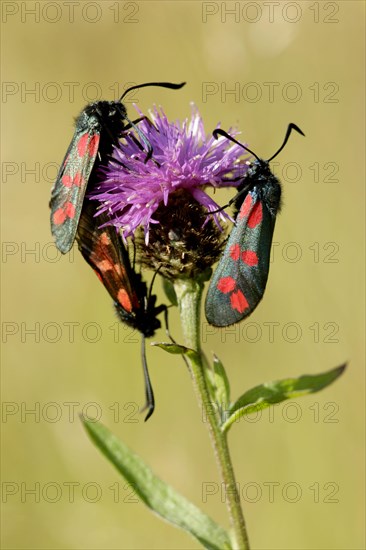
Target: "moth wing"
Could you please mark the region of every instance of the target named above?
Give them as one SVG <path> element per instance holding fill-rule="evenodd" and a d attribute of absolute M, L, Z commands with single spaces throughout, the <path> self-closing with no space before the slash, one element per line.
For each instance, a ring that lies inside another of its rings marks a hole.
<path fill-rule="evenodd" d="M 239 274 L 238 287 L 246 297 L 249 305 L 245 311 L 243 317 L 249 316 L 257 306 L 263 297 L 268 279 L 271 247 L 275 223 L 275 217 L 273 217 L 263 201 L 256 202 L 245 226 L 242 240 L 241 255 L 239 263 Z M 253 224 L 251 224 L 251 219 L 255 218 Z M 257 218 L 260 217 L 260 221 L 256 223 Z"/>
<path fill-rule="evenodd" d="M 236 218 L 236 224 L 231 232 L 222 257 L 211 279 L 206 299 L 205 309 L 208 322 L 215 326 L 228 326 L 238 322 L 250 315 L 257 306 L 263 296 L 268 277 L 270 252 L 274 226 L 274 219 L 267 208 L 264 202 L 257 199 L 249 192 Z"/>
<path fill-rule="evenodd" d="M 57 248 L 64 254 L 70 250 L 74 242 L 79 221 L 84 198 L 87 186 L 96 158 L 98 151 L 100 139 L 100 126 L 87 129 L 76 130 L 68 149 L 60 169 L 55 183 L 52 190 L 50 203 L 51 211 L 51 230 L 55 240 Z"/>
<path fill-rule="evenodd" d="M 99 228 L 107 219 L 102 215 L 94 217 L 96 211 L 93 203 L 89 201 L 82 210 L 77 233 L 77 240 L 79 249 L 84 258 L 93 269 L 109 293 L 115 303 L 119 304 L 127 314 L 134 313 L 139 309 L 140 305 L 136 292 L 133 286 L 132 270 L 127 250 L 121 238 L 117 233 L 115 228 L 111 226 Z"/>
<path fill-rule="evenodd" d="M 236 300 L 240 301 L 241 295 L 237 293 L 237 288 L 239 273 L 237 264 L 231 257 L 230 251 L 235 244 L 238 238 L 240 227 L 234 226 L 230 234 L 230 236 L 218 265 L 212 276 L 208 290 L 205 303 L 205 312 L 208 323 L 214 326 L 222 327 L 231 325 L 241 320 L 242 315 L 232 302 Z"/>

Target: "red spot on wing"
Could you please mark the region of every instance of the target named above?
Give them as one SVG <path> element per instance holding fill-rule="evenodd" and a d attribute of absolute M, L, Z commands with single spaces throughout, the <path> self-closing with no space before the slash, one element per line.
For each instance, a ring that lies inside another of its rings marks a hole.
<path fill-rule="evenodd" d="M 127 312 L 131 312 L 132 310 L 132 306 L 130 298 L 126 290 L 122 288 L 118 291 L 117 298 L 117 299 L 119 303 Z"/>
<path fill-rule="evenodd" d="M 224 277 L 219 280 L 217 284 L 217 287 L 221 292 L 225 294 L 231 292 L 235 289 L 236 285 L 236 281 L 232 277 L 228 276 L 230 277 Z"/>
<path fill-rule="evenodd" d="M 249 216 L 247 224 L 249 228 L 253 229 L 254 228 L 259 224 L 260 224 L 263 218 L 262 204 L 259 200 L 254 206 L 252 211 Z"/>
<path fill-rule="evenodd" d="M 79 187 L 84 181 L 84 179 L 79 171 L 74 175 L 74 177 L 69 176 L 71 175 L 65 174 L 62 178 L 62 184 L 66 187 L 70 187 L 75 186 Z"/>
<path fill-rule="evenodd" d="M 107 232 L 104 231 L 100 236 L 100 244 L 105 246 L 109 246 L 111 244 L 111 240 L 110 237 Z"/>
<path fill-rule="evenodd" d="M 253 200 L 251 194 L 248 194 L 245 199 L 241 207 L 240 211 L 238 215 L 239 219 L 241 219 L 248 216 L 249 213 L 251 209 Z"/>
<path fill-rule="evenodd" d="M 230 297 L 230 300 L 232 308 L 236 310 L 240 313 L 243 313 L 249 306 L 249 304 L 244 295 L 239 289 L 235 293 L 234 291 Z"/>
<path fill-rule="evenodd" d="M 240 246 L 239 244 L 235 244 L 230 247 L 230 256 L 234 261 L 238 261 L 240 257 Z"/>
<path fill-rule="evenodd" d="M 63 185 L 66 187 L 71 187 L 72 183 L 72 179 L 70 175 L 66 174 L 61 179 Z"/>
<path fill-rule="evenodd" d="M 256 253 L 256 252 L 249 250 L 245 251 L 244 250 L 241 254 L 241 258 L 243 262 L 250 266 L 254 266 L 258 264 L 258 257 Z"/>
<path fill-rule="evenodd" d="M 55 225 L 59 225 L 64 223 L 67 218 L 71 218 L 70 219 L 74 218 L 75 214 L 75 209 L 74 205 L 70 202 L 67 202 L 63 208 L 60 208 L 55 211 L 53 215 L 53 221 Z"/>
<path fill-rule="evenodd" d="M 95 264 L 102 273 L 105 273 L 109 271 L 113 271 L 114 267 L 114 266 L 110 260 L 104 260 L 96 262 L 95 263 Z"/>
<path fill-rule="evenodd" d="M 86 133 L 82 135 L 77 144 L 78 154 L 81 158 L 88 154 L 88 156 L 93 157 L 97 154 L 99 143 L 100 137 L 97 133 L 91 136 L 87 131 Z"/>
<path fill-rule="evenodd" d="M 82 135 L 77 144 L 78 153 L 79 157 L 83 157 L 85 155 L 89 139 L 89 135 L 86 131 L 86 133 Z"/>
<path fill-rule="evenodd" d="M 61 208 L 60 208 L 56 210 L 53 215 L 53 222 L 55 225 L 59 225 L 63 223 L 65 221 L 66 217 L 64 210 Z"/>
<path fill-rule="evenodd" d="M 67 202 L 65 206 L 65 213 L 67 217 L 71 218 L 71 219 L 75 217 L 75 207 L 71 202 Z"/>
<path fill-rule="evenodd" d="M 98 149 L 100 137 L 96 134 L 92 136 L 92 137 L 89 144 L 88 151 L 89 155 L 92 157 L 96 156 Z"/>
<path fill-rule="evenodd" d="M 77 172 L 74 177 L 73 180 L 73 185 L 80 186 L 81 186 L 84 181 L 84 179 L 81 174 L 80 172 Z"/>

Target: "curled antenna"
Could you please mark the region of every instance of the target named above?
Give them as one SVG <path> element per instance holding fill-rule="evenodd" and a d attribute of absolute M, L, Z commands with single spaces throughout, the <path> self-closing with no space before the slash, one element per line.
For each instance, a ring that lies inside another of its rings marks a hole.
<path fill-rule="evenodd" d="M 187 82 L 185 82 L 178 84 L 171 83 L 167 82 L 148 82 L 150 83 L 146 83 L 138 85 L 133 86 L 127 89 L 122 95 L 119 101 L 123 101 L 121 100 L 131 91 L 135 89 L 139 89 L 144 87 L 153 86 L 161 87 L 165 88 L 174 89 L 179 89 L 183 87 L 186 83 Z"/>
<path fill-rule="evenodd" d="M 216 129 L 212 132 L 215 139 L 218 139 L 219 134 L 220 135 L 237 144 L 250 153 L 259 161 L 261 160 L 253 151 L 244 145 L 228 134 L 228 133 L 221 129 Z M 266 162 L 269 162 L 275 158 L 282 150 L 286 145 L 292 131 L 293 129 L 305 137 L 305 135 L 299 127 L 293 123 L 289 123 L 284 140 L 281 146 L 273 156 L 269 158 Z"/>
<path fill-rule="evenodd" d="M 151 82 L 129 87 L 122 95 L 119 100 L 121 102 L 124 97 L 130 92 L 135 89 L 138 89 L 150 86 L 154 86 L 167 88 L 172 89 L 179 89 L 183 87 L 186 83 L 185 82 L 177 84 L 173 83 L 165 82 Z M 130 120 L 125 114 L 124 117 L 135 131 L 146 148 L 147 152 L 147 155 L 145 159 L 145 163 L 151 158 L 153 153 L 153 149 L 151 144 L 146 136 L 141 132 L 135 123 Z"/>
<path fill-rule="evenodd" d="M 299 133 L 305 137 L 305 135 L 299 127 L 293 123 L 289 123 L 286 134 L 283 143 L 276 153 L 270 158 L 266 161 L 269 162 L 275 158 L 282 150 L 285 146 L 289 138 L 292 131 L 293 130 L 297 131 Z"/>
<path fill-rule="evenodd" d="M 213 131 L 213 135 L 215 139 L 218 139 L 219 134 L 220 135 L 226 138 L 246 150 L 250 153 L 256 158 L 260 161 L 261 160 L 255 153 L 231 136 L 225 131 L 221 129 L 216 129 Z"/>

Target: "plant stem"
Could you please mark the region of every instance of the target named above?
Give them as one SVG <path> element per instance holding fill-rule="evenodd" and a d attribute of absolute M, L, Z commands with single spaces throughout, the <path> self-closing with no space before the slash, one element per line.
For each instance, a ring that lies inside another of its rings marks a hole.
<path fill-rule="evenodd" d="M 193 379 L 197 398 L 200 406 L 208 423 L 209 432 L 222 479 L 225 485 L 227 505 L 235 540 L 235 549 L 240 550 L 249 550 L 249 541 L 244 518 L 240 503 L 240 499 L 237 487 L 232 463 L 227 442 L 227 437 L 220 429 L 218 417 L 213 409 L 204 369 L 205 359 L 200 344 L 200 308 L 203 284 L 192 279 L 182 280 L 177 279 L 174 284 L 178 300 L 185 344 L 189 348 L 197 351 L 197 360 L 187 359 Z"/>

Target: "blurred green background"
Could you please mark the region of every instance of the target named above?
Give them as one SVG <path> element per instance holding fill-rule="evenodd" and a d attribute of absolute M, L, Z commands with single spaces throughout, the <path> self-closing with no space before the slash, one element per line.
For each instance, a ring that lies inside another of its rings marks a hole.
<path fill-rule="evenodd" d="M 126 85 L 156 80 L 188 81 L 183 90 L 144 89 L 135 96 L 144 112 L 155 103 L 162 104 L 170 118 L 186 118 L 191 100 L 197 104 L 209 133 L 220 120 L 224 129 L 236 124 L 249 146 L 266 159 L 280 146 L 289 121 L 301 126 L 307 138 L 294 134 L 273 167 L 283 183 L 284 206 L 276 227 L 270 277 L 264 301 L 246 322 L 221 332 L 202 324 L 205 351 L 217 353 L 228 368 L 234 396 L 263 381 L 324 371 L 350 360 L 348 371 L 334 386 L 290 405 L 286 403 L 238 424 L 229 437 L 253 549 L 364 549 L 364 314 L 364 149 L 364 2 L 127 2 L 2 2 L 2 235 L 3 241 L 2 354 L 2 547 L 9 549 L 83 549 L 198 548 L 197 542 L 151 515 L 135 498 L 113 468 L 92 445 L 79 423 L 78 412 L 98 417 L 152 466 L 153 470 L 227 527 L 226 508 L 208 436 L 196 403 L 188 372 L 180 359 L 153 348 L 146 350 L 157 401 L 156 412 L 146 425 L 137 410 L 144 400 L 138 336 L 117 323 L 108 294 L 77 252 L 61 258 L 56 252 L 50 236 L 48 204 L 50 189 L 73 132 L 73 119 L 91 99 L 116 99 Z M 169 311 L 172 334 L 180 338 L 178 315 Z M 233 194 L 228 191 L 216 196 L 223 205 Z M 163 301 L 159 283 L 155 288 Z"/>

